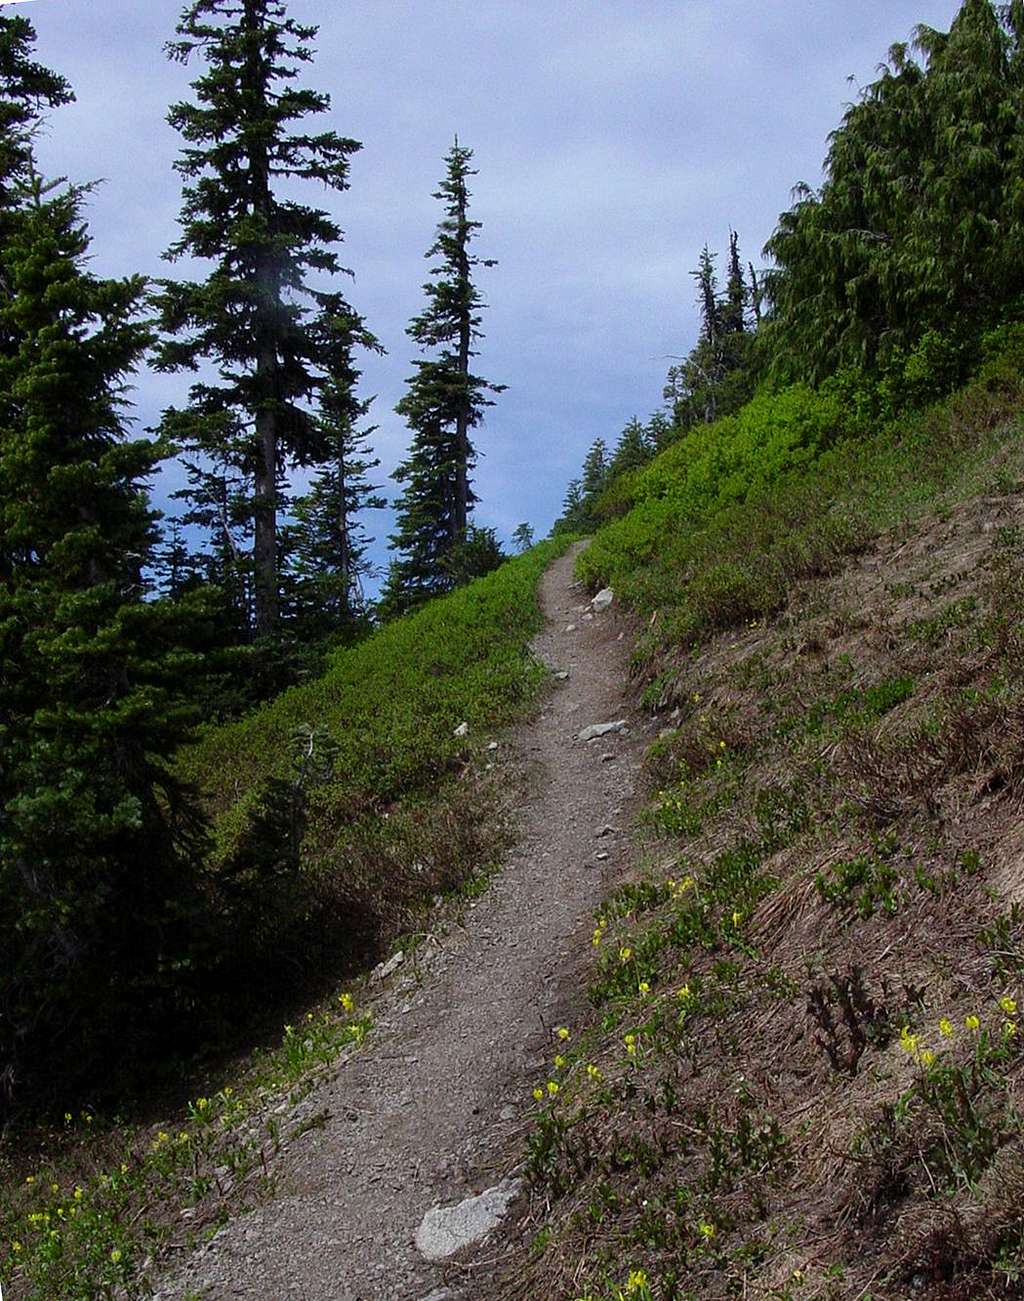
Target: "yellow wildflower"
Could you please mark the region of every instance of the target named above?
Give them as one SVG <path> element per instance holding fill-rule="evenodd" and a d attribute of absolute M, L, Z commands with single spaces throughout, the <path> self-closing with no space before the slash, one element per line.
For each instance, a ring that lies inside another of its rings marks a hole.
<path fill-rule="evenodd" d="M 555 1081 L 547 1081 L 547 1091 L 550 1096 L 556 1095 L 559 1091 L 559 1084 Z"/>
<path fill-rule="evenodd" d="M 934 1063 L 935 1059 L 935 1055 L 933 1051 L 928 1049 L 923 1049 L 919 1055 L 919 1062 L 926 1068 L 931 1067 Z"/>
<path fill-rule="evenodd" d="M 567 1059 L 563 1056 L 559 1054 L 554 1057 L 554 1066 L 558 1069 L 564 1069 L 567 1064 Z"/>
<path fill-rule="evenodd" d="M 918 1051 L 919 1036 L 915 1034 L 911 1034 L 906 1026 L 901 1028 L 899 1040 L 901 1047 L 907 1052 L 912 1055 L 916 1055 Z"/>
<path fill-rule="evenodd" d="M 17 1240 L 13 1240 L 11 1245 L 13 1252 L 18 1253 L 22 1251 L 22 1246 L 21 1242 Z"/>
<path fill-rule="evenodd" d="M 122 1253 L 120 1249 L 114 1248 L 110 1253 L 110 1260 L 115 1264 L 119 1263 L 122 1258 Z"/>
<path fill-rule="evenodd" d="M 627 1034 L 624 1038 L 624 1042 L 626 1049 L 628 1055 L 635 1055 L 636 1049 L 636 1036 L 632 1034 Z"/>
<path fill-rule="evenodd" d="M 971 1014 L 965 1017 L 965 1025 L 969 1030 L 978 1031 L 980 1027 L 980 1021 L 977 1015 Z"/>
<path fill-rule="evenodd" d="M 345 992 L 339 995 L 338 1000 L 342 1008 L 345 1013 L 351 1013 L 354 1006 L 354 1001 L 350 993 Z"/>
<path fill-rule="evenodd" d="M 646 981 L 641 981 L 638 986 L 638 990 L 641 996 L 647 996 L 650 992 L 650 984 Z"/>
<path fill-rule="evenodd" d="M 1017 1034 L 1017 1023 L 1009 1019 L 1004 1022 L 1004 1032 L 1007 1037 L 1011 1037 Z"/>
<path fill-rule="evenodd" d="M 1015 1014 L 1017 1010 L 1017 1004 L 1013 998 L 1007 996 L 999 999 L 999 1005 L 1001 1009 L 1007 1016 L 1011 1016 Z"/>
<path fill-rule="evenodd" d="M 741 912 L 734 910 L 732 916 L 733 927 L 738 928 L 743 916 Z"/>
<path fill-rule="evenodd" d="M 631 1271 L 627 1283 L 627 1289 L 628 1293 L 632 1293 L 639 1289 L 647 1286 L 647 1277 L 645 1271 L 641 1269 Z"/>
<path fill-rule="evenodd" d="M 588 1077 L 595 1081 L 599 1081 L 602 1077 L 601 1073 L 598 1067 L 592 1063 L 587 1065 L 586 1070 Z"/>
<path fill-rule="evenodd" d="M 568 1028 L 563 1026 L 557 1028 L 556 1033 L 559 1039 L 564 1041 L 570 1039 L 570 1032 Z"/>
<path fill-rule="evenodd" d="M 715 1227 L 712 1223 L 701 1222 L 698 1227 L 702 1237 L 709 1241 L 714 1238 L 716 1231 Z"/>
<path fill-rule="evenodd" d="M 624 963 L 628 961 L 632 955 L 632 950 L 628 947 L 621 947 L 619 953 L 620 961 Z"/>
<path fill-rule="evenodd" d="M 681 1000 L 688 1000 L 691 996 L 691 992 L 689 984 L 685 983 L 677 992 L 677 997 Z"/>
<path fill-rule="evenodd" d="M 952 1036 L 954 1032 L 954 1028 L 952 1023 L 944 1017 L 939 1020 L 938 1027 L 941 1035 L 948 1038 Z"/>
<path fill-rule="evenodd" d="M 539 1087 L 533 1088 L 533 1096 L 536 1101 L 541 1101 L 544 1096 L 544 1091 Z"/>

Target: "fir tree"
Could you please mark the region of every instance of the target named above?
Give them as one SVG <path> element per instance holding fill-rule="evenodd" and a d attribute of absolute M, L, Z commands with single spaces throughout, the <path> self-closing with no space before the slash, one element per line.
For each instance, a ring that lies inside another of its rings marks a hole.
<path fill-rule="evenodd" d="M 775 261 L 765 283 L 771 310 L 764 341 L 777 378 L 820 380 L 841 367 L 866 368 L 899 378 L 906 358 L 930 334 L 948 341 L 947 355 L 970 354 L 983 326 L 996 321 L 1024 292 L 1024 181 L 1024 78 L 1022 74 L 1022 10 L 1019 4 L 996 8 L 987 0 L 965 0 L 947 33 L 919 26 L 911 44 L 894 44 L 877 80 L 866 88 L 831 135 L 822 188 L 796 187 L 794 205 L 782 215 L 766 250 Z M 946 369 L 949 382 L 957 378 L 956 364 Z"/>
<path fill-rule="evenodd" d="M 344 300 L 337 296 L 322 313 L 323 337 L 321 354 L 329 375 L 320 395 L 318 421 L 330 458 L 305 495 L 295 502 L 295 618 L 304 638 L 354 632 L 367 615 L 361 580 L 371 572 L 365 555 L 373 539 L 367 535 L 358 516 L 365 510 L 382 509 L 387 502 L 368 476 L 381 465 L 366 447 L 373 428 L 359 429 L 359 422 L 366 416 L 371 402 L 358 399 L 356 389 L 361 373 L 354 367 L 354 346 L 378 347 Z"/>
<path fill-rule="evenodd" d="M 7 569 L 0 591 L 0 922 L 6 941 L 0 988 L 0 1074 L 60 1069 L 63 1083 L 126 1040 L 126 1014 L 172 994 L 166 975 L 189 956 L 189 916 L 196 904 L 201 824 L 168 761 L 194 721 L 187 679 L 198 667 L 183 649 L 186 612 L 168 602 L 143 600 L 157 529 L 142 485 L 162 452 L 153 442 L 127 439 L 122 416 L 124 384 L 149 343 L 149 331 L 138 318 L 146 287 L 141 279 L 101 280 L 84 270 L 89 242 L 80 217 L 81 191 L 47 191 L 38 181 L 0 249 L 0 271 L 11 295 L 0 303 L 0 329 L 18 344 L 0 357 L 0 391 L 8 397 L 0 422 L 0 528 Z"/>
<path fill-rule="evenodd" d="M 591 503 L 600 493 L 607 482 L 609 475 L 609 465 L 607 447 L 604 439 L 598 438 L 591 444 L 583 464 L 581 478 L 581 492 L 584 505 Z"/>
<path fill-rule="evenodd" d="M 288 18 L 284 0 L 195 0 L 185 8 L 168 53 L 183 63 L 198 54 L 207 66 L 193 85 L 196 102 L 175 104 L 168 119 L 186 141 L 177 169 L 185 179 L 181 238 L 167 253 L 171 261 L 186 255 L 215 263 L 209 278 L 198 283 L 164 281 L 158 301 L 163 328 L 170 336 L 158 354 L 164 370 L 196 370 L 204 359 L 215 363 L 220 380 L 193 384 L 188 408 L 166 412 L 162 428 L 175 442 L 242 468 L 251 487 L 255 625 L 258 635 L 274 634 L 279 620 L 278 526 L 281 475 L 288 465 L 321 465 L 331 454 L 329 439 L 308 408 L 324 383 L 324 360 L 318 345 L 323 332 L 311 327 L 318 311 L 336 312 L 336 299 L 309 290 L 307 275 L 341 272 L 336 249 L 342 231 L 325 212 L 303 205 L 278 192 L 287 181 L 315 181 L 336 192 L 347 189 L 350 157 L 360 145 L 331 131 L 306 134 L 297 124 L 328 112 L 330 97 L 292 84 L 313 55 L 311 45 L 317 29 Z"/>
<path fill-rule="evenodd" d="M 651 458 L 654 450 L 648 440 L 647 430 L 635 416 L 625 427 L 617 443 L 608 468 L 608 478 L 612 479 L 624 473 L 646 464 Z"/>
<path fill-rule="evenodd" d="M 433 357 L 417 360 L 406 394 L 396 407 L 414 434 L 408 457 L 392 476 L 405 487 L 399 499 L 397 526 L 390 542 L 399 554 L 391 566 L 382 604 L 391 614 L 451 588 L 464 567 L 459 550 L 469 544 L 468 517 L 475 500 L 469 476 L 477 458 L 468 433 L 480 423 L 491 394 L 504 389 L 470 372 L 474 343 L 480 339 L 482 297 L 472 278 L 475 267 L 496 265 L 471 252 L 470 245 L 481 225 L 468 216 L 472 152 L 456 140 L 446 158 L 446 175 L 434 197 L 443 202 L 445 212 L 427 256 L 439 258 L 425 287 L 426 309 L 410 323 L 406 333 L 424 348 L 436 351 Z"/>
<path fill-rule="evenodd" d="M 535 540 L 533 527 L 528 523 L 524 522 L 519 524 L 513 532 L 512 537 L 513 543 L 519 552 L 524 552 L 530 549 L 534 544 Z"/>

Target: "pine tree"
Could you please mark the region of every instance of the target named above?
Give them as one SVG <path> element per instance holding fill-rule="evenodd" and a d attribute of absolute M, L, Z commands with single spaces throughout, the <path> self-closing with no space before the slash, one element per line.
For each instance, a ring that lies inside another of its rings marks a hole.
<path fill-rule="evenodd" d="M 321 321 L 325 332 L 320 351 L 329 376 L 320 394 L 318 420 L 330 457 L 323 471 L 315 478 L 308 493 L 295 501 L 295 620 L 303 638 L 352 633 L 365 621 L 367 610 L 361 582 L 371 571 L 365 555 L 373 539 L 367 535 L 358 518 L 363 511 L 384 508 L 386 500 L 368 477 L 381 463 L 366 447 L 374 428 L 360 429 L 359 424 L 369 410 L 370 402 L 357 398 L 356 389 L 360 374 L 354 363 L 355 346 L 379 347 L 342 298 L 337 297 L 325 306 Z"/>
<path fill-rule="evenodd" d="M 81 190 L 46 188 L 37 181 L 0 249 L 0 273 L 10 296 L 0 301 L 0 331 L 16 345 L 0 356 L 0 526 L 6 570 L 0 592 L 0 922 L 6 953 L 0 980 L 0 1078 L 56 1069 L 63 1083 L 126 1041 L 128 1012 L 158 1011 L 170 970 L 189 957 L 189 917 L 197 901 L 197 870 L 204 837 L 198 815 L 171 770 L 170 759 L 194 721 L 187 677 L 198 670 L 195 658 L 182 649 L 187 611 L 170 603 L 144 599 L 157 528 L 142 485 L 163 451 L 149 440 L 128 440 L 122 415 L 124 386 L 151 339 L 139 315 L 146 289 L 142 279 L 100 280 L 85 270 L 89 240 L 81 219 Z"/>
<path fill-rule="evenodd" d="M 1020 40 L 1024 30 L 1020 4 L 997 8 L 987 0 L 965 0 L 947 34 L 919 26 L 912 44 L 894 44 L 878 79 L 864 90 L 831 137 L 821 189 L 800 186 L 765 250 L 775 261 L 765 283 L 771 311 L 764 342 L 777 378 L 819 380 L 843 366 L 899 375 L 905 359 L 930 333 L 969 355 L 984 325 L 994 322 L 1024 291 L 1024 98 Z"/>
<path fill-rule="evenodd" d="M 653 448 L 648 439 L 647 430 L 635 416 L 625 427 L 617 443 L 608 468 L 608 478 L 612 479 L 624 473 L 644 465 L 651 459 Z"/>
<path fill-rule="evenodd" d="M 186 255 L 215 263 L 209 278 L 200 283 L 164 281 L 158 301 L 163 329 L 171 336 L 159 351 L 158 365 L 165 370 L 196 370 L 204 360 L 215 363 L 220 381 L 194 383 L 187 409 L 167 411 L 162 428 L 174 442 L 242 468 L 251 487 L 255 628 L 261 637 L 276 633 L 279 613 L 278 526 L 281 475 L 289 465 L 318 466 L 331 456 L 329 439 L 308 408 L 324 384 L 324 360 L 318 346 L 324 331 L 311 327 L 318 312 L 336 313 L 337 299 L 309 289 L 309 273 L 337 275 L 340 228 L 324 211 L 305 206 L 279 192 L 288 181 L 317 181 L 336 193 L 348 188 L 349 160 L 360 144 L 330 131 L 307 135 L 296 124 L 329 111 L 330 97 L 292 84 L 313 55 L 311 44 L 318 30 L 287 17 L 285 0 L 192 0 L 183 13 L 168 53 L 183 63 L 198 54 L 207 66 L 193 85 L 196 102 L 175 104 L 168 119 L 186 141 L 177 169 L 185 179 L 181 238 L 166 254 L 171 261 Z"/>
<path fill-rule="evenodd" d="M 530 549 L 534 544 L 535 540 L 534 531 L 531 525 L 527 521 L 519 524 L 513 532 L 512 537 L 513 542 L 519 552 L 524 552 Z"/>
<path fill-rule="evenodd" d="M 444 204 L 444 214 L 427 256 L 440 259 L 424 287 L 427 308 L 408 325 L 407 334 L 425 349 L 436 350 L 433 357 L 417 360 L 406 394 L 396 407 L 414 434 L 408 456 L 392 477 L 405 486 L 399 499 L 397 527 L 390 541 L 399 555 L 392 563 L 382 603 L 392 614 L 451 588 L 465 567 L 458 551 L 469 544 L 468 515 L 476 500 L 469 477 L 477 455 L 468 435 L 492 403 L 487 395 L 505 389 L 472 373 L 470 366 L 479 338 L 483 299 L 472 278 L 475 267 L 496 265 L 469 250 L 481 223 L 470 219 L 468 179 L 477 173 L 471 167 L 472 151 L 456 141 L 446 156 L 446 174 L 434 196 Z"/>
<path fill-rule="evenodd" d="M 584 504 L 589 504 L 599 495 L 607 482 L 609 475 L 609 463 L 606 443 L 603 438 L 598 438 L 591 444 L 583 463 L 581 477 L 581 491 Z"/>

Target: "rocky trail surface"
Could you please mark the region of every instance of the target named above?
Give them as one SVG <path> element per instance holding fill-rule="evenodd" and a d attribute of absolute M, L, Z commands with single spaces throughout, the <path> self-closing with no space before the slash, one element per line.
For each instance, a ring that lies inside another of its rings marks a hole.
<path fill-rule="evenodd" d="M 630 644 L 613 609 L 593 610 L 572 580 L 575 549 L 550 567 L 540 589 L 546 624 L 533 649 L 562 678 L 535 717 L 512 732 L 495 753 L 511 772 L 532 769 L 519 815 L 521 840 L 489 888 L 416 967 L 407 962 L 386 978 L 390 988 L 377 1006 L 374 1031 L 364 1048 L 302 1105 L 325 1120 L 290 1143 L 278 1160 L 278 1192 L 272 1200 L 224 1228 L 205 1249 L 160 1285 L 159 1301 L 292 1298 L 308 1301 L 416 1301 L 488 1297 L 488 1241 L 479 1235 L 514 1206 L 534 1087 L 546 1079 L 559 1025 L 572 1023 L 583 1003 L 582 973 L 595 909 L 636 853 L 630 831 L 633 797 L 648 728 L 625 693 Z M 585 728 L 622 720 L 626 726 L 583 741 Z M 466 1235 L 478 1238 L 472 1252 L 453 1252 Z"/>

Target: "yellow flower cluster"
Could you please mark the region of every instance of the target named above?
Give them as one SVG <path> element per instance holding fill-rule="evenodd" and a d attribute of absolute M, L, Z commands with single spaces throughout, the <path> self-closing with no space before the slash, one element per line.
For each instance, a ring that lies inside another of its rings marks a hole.
<path fill-rule="evenodd" d="M 592 943 L 595 947 L 599 946 L 603 940 L 605 931 L 607 927 L 607 919 L 603 917 L 599 917 L 597 926 L 593 932 Z"/>
<path fill-rule="evenodd" d="M 628 1056 L 635 1056 L 637 1049 L 637 1036 L 631 1033 L 627 1033 L 624 1038 L 624 1043 Z"/>
<path fill-rule="evenodd" d="M 693 877 L 687 876 L 682 880 L 678 881 L 673 878 L 667 878 L 666 885 L 672 898 L 677 900 L 683 898 L 689 890 L 693 889 L 695 883 Z"/>

